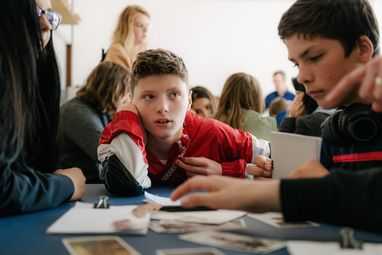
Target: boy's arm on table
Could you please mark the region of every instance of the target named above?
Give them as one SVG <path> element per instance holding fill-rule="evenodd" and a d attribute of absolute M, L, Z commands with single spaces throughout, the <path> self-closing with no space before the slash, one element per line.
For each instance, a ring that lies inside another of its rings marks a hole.
<path fill-rule="evenodd" d="M 112 193 L 116 195 L 137 195 L 143 192 L 143 189 L 151 187 L 151 181 L 148 175 L 148 163 L 146 158 L 145 141 L 144 143 L 145 135 L 142 128 L 140 118 L 136 112 L 128 110 L 124 110 L 116 113 L 112 121 L 104 130 L 100 139 L 100 144 L 98 147 L 98 158 L 102 164 L 100 176 L 104 182 L 107 189 Z"/>

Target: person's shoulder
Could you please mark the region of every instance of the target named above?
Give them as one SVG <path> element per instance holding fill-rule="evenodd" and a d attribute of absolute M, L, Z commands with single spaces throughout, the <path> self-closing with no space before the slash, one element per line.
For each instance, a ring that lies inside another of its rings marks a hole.
<path fill-rule="evenodd" d="M 277 91 L 273 91 L 273 92 L 268 93 L 266 97 L 267 100 L 267 98 L 271 98 L 277 96 L 278 96 Z"/>
<path fill-rule="evenodd" d="M 243 110 L 243 112 L 244 116 L 252 118 L 260 118 L 262 117 L 261 114 L 256 111 L 252 110 Z"/>
<path fill-rule="evenodd" d="M 321 129 L 321 125 L 324 120 L 331 115 L 321 112 L 316 112 L 314 113 L 305 115 L 297 118 L 296 121 L 296 126 L 310 125 L 315 127 L 319 130 Z"/>
<path fill-rule="evenodd" d="M 63 109 L 75 109 L 79 107 L 89 107 L 83 100 L 78 97 L 72 97 L 74 98 L 70 99 L 64 103 L 61 107 Z"/>
<path fill-rule="evenodd" d="M 246 123 L 251 122 L 259 123 L 260 122 L 265 124 L 267 123 L 273 125 L 273 124 L 276 125 L 276 120 L 274 117 L 268 116 L 264 116 L 261 114 L 253 110 L 244 110 L 244 119 Z"/>
<path fill-rule="evenodd" d="M 322 112 L 313 112 L 315 113 L 305 115 L 298 118 L 299 121 L 314 120 L 322 120 L 322 121 L 326 119 L 326 118 L 330 116 L 330 114 Z"/>
<path fill-rule="evenodd" d="M 83 115 L 93 115 L 97 114 L 94 108 L 81 99 L 77 97 L 75 97 L 64 103 L 61 107 L 61 112 L 65 115 L 70 115 L 74 116 Z"/>
<path fill-rule="evenodd" d="M 204 118 L 192 112 L 188 111 L 186 114 L 185 120 L 185 124 L 193 134 L 197 134 L 200 135 L 202 134 L 215 135 L 217 134 L 219 130 L 225 129 L 227 125 L 230 128 L 229 126 L 224 123 L 212 118 Z"/>
<path fill-rule="evenodd" d="M 253 122 L 257 120 L 263 119 L 263 118 L 260 113 L 257 112 L 253 110 L 243 110 L 243 114 L 244 122 L 249 122 L 247 121 Z"/>
<path fill-rule="evenodd" d="M 128 70 L 131 70 L 131 66 L 132 66 L 131 60 L 124 48 L 122 44 L 118 43 L 113 43 L 109 48 L 104 59 L 104 61 L 107 61 L 115 63 L 120 65 Z"/>
<path fill-rule="evenodd" d="M 124 52 L 124 48 L 122 44 L 118 43 L 114 43 L 112 44 L 111 44 L 107 52 L 114 51 L 120 51 Z"/>
<path fill-rule="evenodd" d="M 295 94 L 288 90 L 287 90 L 285 94 L 284 93 L 284 98 L 289 100 L 293 100 L 295 96 Z"/>
<path fill-rule="evenodd" d="M 191 111 L 187 111 L 186 113 L 185 120 L 185 125 L 193 129 L 197 128 L 202 125 L 205 125 L 205 121 L 206 119 L 202 117 Z"/>

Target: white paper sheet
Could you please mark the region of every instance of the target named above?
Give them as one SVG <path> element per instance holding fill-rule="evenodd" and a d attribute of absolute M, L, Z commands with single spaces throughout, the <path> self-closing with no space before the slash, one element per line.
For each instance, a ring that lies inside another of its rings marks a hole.
<path fill-rule="evenodd" d="M 382 254 L 382 244 L 370 243 L 363 243 L 363 250 L 355 249 L 341 249 L 339 243 L 335 242 L 324 242 L 302 241 L 288 241 L 287 244 L 288 250 L 291 255 L 307 255 L 305 254 L 314 255 L 354 255 L 378 255 Z"/>
<path fill-rule="evenodd" d="M 181 205 L 180 200 L 174 201 L 173 201 L 169 198 L 156 195 L 154 195 L 146 191 L 144 193 L 145 201 L 148 203 L 153 203 L 158 204 L 164 206 L 179 206 Z"/>
<path fill-rule="evenodd" d="M 77 202 L 74 207 L 68 211 L 51 225 L 47 230 L 47 233 L 51 234 L 56 233 L 113 233 L 140 234 L 145 234 L 147 231 L 150 219 L 150 213 L 148 213 L 142 217 L 137 217 L 131 212 L 137 205 L 117 206 L 111 206 L 107 209 L 94 209 L 93 204 L 89 203 Z M 128 222 L 129 227 L 122 230 L 117 228 L 114 223 L 117 222 Z"/>

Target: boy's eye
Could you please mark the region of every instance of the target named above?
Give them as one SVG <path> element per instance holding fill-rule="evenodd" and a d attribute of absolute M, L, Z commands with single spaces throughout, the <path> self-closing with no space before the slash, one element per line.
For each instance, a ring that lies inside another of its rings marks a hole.
<path fill-rule="evenodd" d="M 322 54 L 308 58 L 311 60 L 309 61 L 315 62 L 319 60 L 320 60 L 323 55 L 324 54 Z"/>
<path fill-rule="evenodd" d="M 293 67 L 297 67 L 298 69 L 299 65 L 298 63 L 297 63 L 293 63 Z"/>
<path fill-rule="evenodd" d="M 155 97 L 152 95 L 145 95 L 142 97 L 146 100 L 151 100 Z"/>
<path fill-rule="evenodd" d="M 174 92 L 170 93 L 170 95 L 171 98 L 176 98 L 180 96 L 180 93 L 178 92 Z"/>

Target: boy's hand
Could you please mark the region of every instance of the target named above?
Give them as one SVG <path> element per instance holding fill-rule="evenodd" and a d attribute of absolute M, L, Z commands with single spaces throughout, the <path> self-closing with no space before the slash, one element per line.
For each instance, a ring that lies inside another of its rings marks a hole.
<path fill-rule="evenodd" d="M 268 178 L 272 176 L 273 164 L 271 159 L 261 155 L 257 155 L 255 158 L 255 163 L 253 164 L 247 164 L 246 167 L 246 173 L 254 176 L 255 178 L 264 177 Z"/>
<path fill-rule="evenodd" d="M 252 181 L 229 177 L 221 176 L 195 176 L 179 186 L 177 188 L 170 196 L 172 200 L 176 200 L 181 199 L 182 206 L 188 208 L 198 206 L 205 206 L 218 209 L 218 208 L 242 210 L 252 212 L 279 211 L 281 207 L 280 202 L 280 193 L 279 189 L 280 185 L 280 180 Z M 208 191 L 201 193 L 201 190 Z M 194 191 L 200 191 L 195 193 Z"/>
<path fill-rule="evenodd" d="M 122 111 L 130 111 L 138 115 L 141 121 L 141 127 L 144 134 L 144 143 L 146 146 L 147 140 L 147 135 L 146 130 L 143 125 L 141 116 L 137 107 L 131 102 L 131 103 L 122 104 L 117 108 L 117 112 Z"/>
<path fill-rule="evenodd" d="M 315 160 L 309 160 L 301 165 L 291 172 L 288 176 L 289 179 L 312 178 L 320 178 L 325 176 L 329 174 L 329 171 L 318 162 Z"/>
<path fill-rule="evenodd" d="M 175 162 L 178 166 L 185 170 L 188 176 L 201 175 L 222 175 L 222 168 L 221 164 L 213 160 L 203 157 L 186 157 L 181 160 L 177 159 Z"/>
<path fill-rule="evenodd" d="M 117 111 L 117 112 L 124 111 L 130 111 L 137 114 L 138 116 L 139 114 L 139 112 L 137 108 L 134 104 L 130 103 L 125 103 L 127 104 L 122 104 L 118 106 Z"/>

